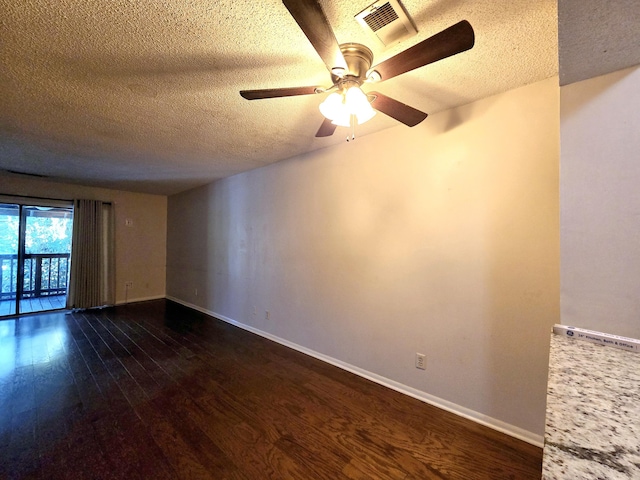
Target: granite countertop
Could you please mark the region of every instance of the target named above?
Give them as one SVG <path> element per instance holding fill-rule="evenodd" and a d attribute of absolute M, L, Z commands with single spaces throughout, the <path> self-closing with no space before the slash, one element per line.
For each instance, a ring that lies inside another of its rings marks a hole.
<path fill-rule="evenodd" d="M 590 479 L 640 479 L 640 354 L 553 334 L 551 340 L 542 479 Z"/>

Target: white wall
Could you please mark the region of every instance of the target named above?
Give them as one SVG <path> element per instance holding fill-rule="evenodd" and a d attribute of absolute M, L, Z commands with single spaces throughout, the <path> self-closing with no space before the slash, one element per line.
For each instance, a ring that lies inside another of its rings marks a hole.
<path fill-rule="evenodd" d="M 640 68 L 636 67 L 561 87 L 561 253 L 562 257 L 561 278 L 562 323 L 622 335 L 640 338 L 640 87 Z"/>
<path fill-rule="evenodd" d="M 116 303 L 165 297 L 166 281 L 166 237 L 167 197 L 163 196 L 128 192 L 60 183 L 9 175 L 0 177 L 0 194 L 5 194 L 64 199 L 84 198 L 112 202 L 115 208 L 116 224 Z M 133 281 L 133 288 L 126 292 L 124 286 L 127 281 Z M 125 219 L 131 219 L 134 224 L 130 227 L 125 226 Z"/>
<path fill-rule="evenodd" d="M 169 198 L 168 223 L 167 293 L 172 297 L 278 337 L 431 398 L 534 441 L 540 441 L 544 430 L 549 331 L 559 320 L 559 223 L 558 212 L 559 106 L 557 78 L 553 78 L 433 116 L 415 128 L 398 127 L 223 180 Z M 415 352 L 427 353 L 427 371 L 414 368 Z"/>

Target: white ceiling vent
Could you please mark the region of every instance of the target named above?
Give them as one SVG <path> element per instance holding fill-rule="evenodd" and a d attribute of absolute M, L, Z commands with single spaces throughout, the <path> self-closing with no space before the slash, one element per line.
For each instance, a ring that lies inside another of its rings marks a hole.
<path fill-rule="evenodd" d="M 362 27 L 374 35 L 386 46 L 417 34 L 417 30 L 409 18 L 403 7 L 398 0 L 381 0 L 366 8 L 355 17 Z"/>

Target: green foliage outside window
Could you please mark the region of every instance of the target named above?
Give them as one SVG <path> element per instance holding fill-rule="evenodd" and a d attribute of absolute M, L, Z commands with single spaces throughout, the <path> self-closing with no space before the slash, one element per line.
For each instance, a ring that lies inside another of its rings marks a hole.
<path fill-rule="evenodd" d="M 71 248 L 72 224 L 72 218 L 56 217 L 49 217 L 42 215 L 27 216 L 27 226 L 25 238 L 25 254 L 70 254 Z M 15 214 L 0 213 L 0 280 L 0 291 L 4 293 L 14 292 L 16 283 L 19 222 L 19 215 Z M 68 273 L 69 263 L 67 258 L 46 258 L 41 261 L 41 289 L 58 288 L 66 288 Z M 24 268 L 24 291 L 34 290 L 35 286 L 35 259 L 26 258 Z"/>

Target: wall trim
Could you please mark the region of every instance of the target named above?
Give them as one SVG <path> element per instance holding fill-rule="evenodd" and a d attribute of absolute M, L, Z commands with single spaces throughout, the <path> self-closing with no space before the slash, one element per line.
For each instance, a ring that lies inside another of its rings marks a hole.
<path fill-rule="evenodd" d="M 164 295 L 156 295 L 156 296 L 129 298 L 125 300 L 116 301 L 115 305 L 125 305 L 125 304 L 141 302 L 154 300 L 165 299 L 165 298 L 169 299 L 170 298 Z M 179 303 L 183 303 L 177 300 L 173 300 Z"/>
<path fill-rule="evenodd" d="M 168 295 L 165 298 L 210 316 L 305 354 L 362 377 L 381 385 L 419 400 L 423 402 L 513 437 L 543 449 L 544 443 L 544 437 L 534 433 L 456 404 L 446 400 L 408 386 L 323 354 L 238 321 L 196 305 Z"/>

